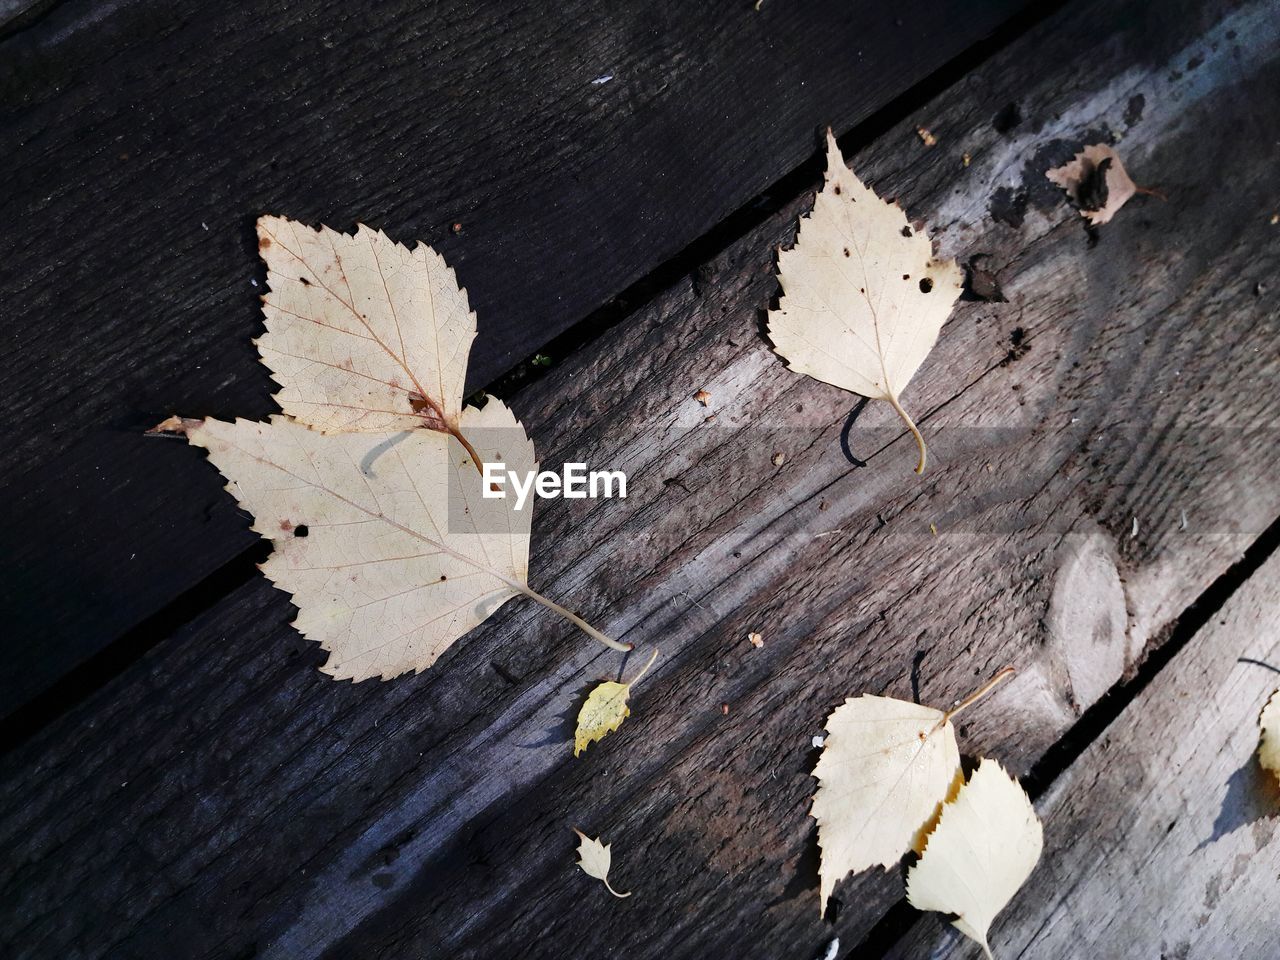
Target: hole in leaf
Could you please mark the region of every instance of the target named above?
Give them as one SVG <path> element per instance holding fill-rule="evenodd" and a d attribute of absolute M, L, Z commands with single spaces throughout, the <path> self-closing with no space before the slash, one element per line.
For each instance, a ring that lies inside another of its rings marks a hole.
<path fill-rule="evenodd" d="M 299 524 L 294 529 L 294 536 L 297 538 L 306 538 L 309 534 L 309 529 L 307 525 L 303 524 Z"/>
<path fill-rule="evenodd" d="M 933 282 L 931 278 L 926 277 L 919 280 L 919 287 L 922 293 L 930 293 L 933 287 Z"/>

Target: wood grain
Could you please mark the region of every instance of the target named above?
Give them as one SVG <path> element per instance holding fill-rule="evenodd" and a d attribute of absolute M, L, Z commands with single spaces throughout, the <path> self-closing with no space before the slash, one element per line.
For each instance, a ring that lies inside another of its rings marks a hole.
<path fill-rule="evenodd" d="M 1191 960 L 1271 956 L 1280 942 L 1280 916 L 1273 906 L 1280 869 L 1280 784 L 1257 763 L 1258 717 L 1265 702 L 1280 683 L 1280 558 L 1274 557 L 1248 581 L 1036 805 L 1045 825 L 1046 846 L 1040 865 L 997 924 L 991 947 L 997 956 L 1044 958 L 1162 956 Z M 978 957 L 981 952 L 927 917 L 889 955 L 896 958 Z"/>
<path fill-rule="evenodd" d="M 171 413 L 257 417 L 271 411 L 271 386 L 248 341 L 260 332 L 264 272 L 256 257 L 253 221 L 268 211 L 345 230 L 362 220 L 401 240 L 430 242 L 455 266 L 481 319 L 468 383 L 481 387 L 658 266 L 809 156 L 813 132 L 826 123 L 847 130 L 991 31 L 1027 0 L 988 0 L 962 8 L 939 0 L 909 6 L 824 0 L 797 8 L 739 0 L 611 4 L 588 0 L 548 5 L 395 2 L 358 10 L 336 0 L 220 4 L 121 0 L 108 4 L 62 3 L 26 29 L 0 40 L 0 148 L 8 175 L 0 200 L 0 261 L 6 414 L 0 425 L 0 494 L 11 507 L 0 534 L 0 614 L 8 624 L 0 703 L 9 709 L 245 549 L 213 477 L 188 458 L 159 453 L 140 433 Z"/>
<path fill-rule="evenodd" d="M 910 697 L 915 671 L 923 701 L 944 705 L 1008 662 L 1021 673 L 963 721 L 960 746 L 1025 772 L 1280 512 L 1271 412 L 1280 374 L 1276 309 L 1254 289 L 1280 265 L 1268 204 L 1280 42 L 1267 3 L 1186 2 L 1170 9 L 1103 0 L 1052 20 L 853 158 L 860 174 L 936 227 L 948 252 L 988 253 L 1010 302 L 962 303 L 906 396 L 929 437 L 935 468 L 915 478 L 913 446 L 890 410 L 866 407 L 844 440 L 866 467 L 851 467 L 841 441 L 853 397 L 787 371 L 759 337 L 760 315 L 776 292 L 771 251 L 792 238 L 802 199 L 707 264 L 697 285 L 683 283 L 512 401 L 548 465 L 571 459 L 628 470 L 627 500 L 544 502 L 535 519 L 532 585 L 659 657 L 621 730 L 574 761 L 568 720 L 595 679 L 634 669 L 529 604 L 511 604 L 421 676 L 384 684 L 334 684 L 314 671 L 320 657 L 288 627 L 287 600 L 256 580 L 182 630 L 91 701 L 0 762 L 0 843 L 6 851 L 0 943 L 15 956 L 168 956 L 177 937 L 212 956 L 645 955 L 819 956 L 832 935 L 856 944 L 903 890 L 899 876 L 875 871 L 842 883 L 835 925 L 818 919 L 811 740 L 836 702 L 862 690 Z M 1077 215 L 1041 183 L 1045 164 L 1102 131 L 1118 137 L 1132 175 L 1167 191 L 1170 201 L 1135 200 L 1091 243 Z M 573 867 L 573 825 L 614 844 L 613 877 L 635 895 L 617 902 Z M 1023 122 L 1002 131 L 991 125 L 990 102 L 1015 90 Z M 1024 210 L 1017 228 L 993 217 L 1005 189 Z M 918 124 L 939 134 L 939 148 L 920 144 Z"/>

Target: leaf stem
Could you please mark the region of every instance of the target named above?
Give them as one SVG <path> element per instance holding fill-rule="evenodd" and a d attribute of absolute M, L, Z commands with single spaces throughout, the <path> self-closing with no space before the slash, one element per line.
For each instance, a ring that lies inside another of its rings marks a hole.
<path fill-rule="evenodd" d="M 625 898 L 630 896 L 632 892 L 621 893 L 617 892 L 610 884 L 607 878 L 601 878 L 603 883 L 611 894 L 618 898 Z"/>
<path fill-rule="evenodd" d="M 945 713 L 943 723 L 948 722 L 958 714 L 984 697 L 993 689 L 1001 683 L 1016 673 L 1015 669 L 1011 666 L 1006 666 L 996 673 L 992 678 Z"/>
<path fill-rule="evenodd" d="M 566 608 L 558 604 L 529 587 L 514 580 L 507 580 L 507 583 L 529 598 L 534 600 L 568 620 L 594 639 L 613 649 L 625 652 L 635 649 L 633 643 L 622 643 L 609 637 Z"/>
<path fill-rule="evenodd" d="M 925 442 L 915 423 L 894 395 L 890 393 L 886 398 L 907 426 L 917 443 L 919 451 L 919 459 L 915 471 L 918 475 L 923 473 L 927 462 L 927 451 Z"/>
<path fill-rule="evenodd" d="M 449 427 L 448 431 L 465 449 L 476 469 L 483 475 L 483 466 L 482 459 L 472 445 L 457 427 Z"/>
<path fill-rule="evenodd" d="M 660 651 L 655 648 L 651 656 L 645 665 L 632 680 L 627 682 L 627 687 L 634 686 L 646 674 L 658 656 Z"/>

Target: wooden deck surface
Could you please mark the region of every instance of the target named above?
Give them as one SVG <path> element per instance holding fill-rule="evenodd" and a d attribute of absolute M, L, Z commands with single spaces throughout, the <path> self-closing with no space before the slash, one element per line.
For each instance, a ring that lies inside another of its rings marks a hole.
<path fill-rule="evenodd" d="M 700 132 L 711 158 L 744 152 L 769 165 L 703 195 L 631 250 L 596 249 L 592 228 L 571 218 L 531 241 L 556 252 L 530 301 L 510 305 L 535 269 L 497 280 L 503 200 L 457 235 L 427 228 L 462 189 L 432 182 L 420 212 L 395 197 L 440 175 L 402 168 L 403 177 L 284 188 L 259 166 L 228 181 L 247 191 L 215 248 L 186 247 L 172 298 L 141 313 L 130 343 L 91 357 L 94 340 L 81 328 L 74 353 L 34 320 L 25 422 L 9 426 L 24 462 L 7 464 L 21 514 L 9 526 L 8 595 L 20 628 L 5 686 L 15 707 L 87 654 L 119 670 L 78 702 L 10 719 L 11 749 L 0 759 L 0 950 L 8 957 L 974 956 L 974 948 L 903 905 L 900 871 L 874 871 L 843 881 L 834 917 L 818 917 L 812 737 L 847 696 L 875 692 L 944 704 L 1011 663 L 1019 675 L 974 710 L 959 729 L 966 756 L 996 755 L 1027 782 L 1046 825 L 1039 869 L 995 926 L 997 957 L 1280 956 L 1274 905 L 1280 799 L 1251 760 L 1257 712 L 1280 680 L 1280 17 L 1273 1 L 1185 0 L 1067 5 L 1038 21 L 1014 21 L 997 48 L 842 140 L 855 171 L 926 223 L 945 254 L 989 263 L 1008 302 L 961 302 L 905 398 L 930 440 L 933 466 L 918 479 L 913 445 L 891 413 L 786 370 L 759 329 L 776 291 L 774 251 L 793 239 L 817 170 L 814 111 L 828 111 L 839 133 L 905 89 L 858 94 L 831 79 L 817 98 L 747 119 L 725 66 L 720 97 L 733 102 Z M 245 203 L 302 206 L 278 212 L 329 220 L 377 215 L 394 234 L 438 242 L 460 271 L 493 335 L 516 329 L 484 362 L 489 375 L 655 269 L 764 187 L 790 175 L 757 217 L 721 226 L 696 261 L 596 334 L 582 335 L 546 376 L 510 390 L 545 464 L 571 460 L 626 469 L 627 500 L 542 502 L 535 518 L 531 583 L 619 637 L 663 651 L 618 732 L 575 761 L 570 719 L 595 680 L 635 670 L 533 604 L 514 603 L 456 645 L 428 673 L 387 683 L 334 683 L 317 672 L 323 655 L 289 626 L 289 601 L 251 570 L 259 554 L 220 479 L 183 444 L 123 439 L 169 411 L 255 414 L 267 410 L 268 385 L 246 338 L 255 328 Z M 1094 235 L 1042 174 L 1087 142 L 1112 138 L 1137 182 L 1168 198 L 1138 197 Z M 725 26 L 723 42 L 693 40 L 696 26 L 673 15 L 629 30 L 598 20 L 620 51 L 687 42 L 690 84 L 706 80 L 708 61 L 742 69 L 757 27 Z M 59 53 L 72 3 L 0 42 L 21 44 L 4 92 L 20 120 L 67 108 L 51 85 L 28 111 L 18 93 Z M 109 571 L 89 600 L 50 610 L 48 662 L 37 646 L 49 571 L 78 538 L 120 538 L 86 565 Z M 673 160 L 623 124 L 600 132 L 589 117 L 564 134 L 684 178 L 675 194 L 699 190 Z M 622 902 L 603 894 L 573 866 L 575 825 L 614 844 L 614 878 L 634 895 Z M 767 1 L 777 55 L 804 50 L 819 21 Z M 57 301 L 46 259 L 25 251 L 26 319 Z M 541 336 L 528 333 L 558 270 L 574 273 L 570 301 Z M 74 368 L 105 381 L 101 390 L 33 391 L 35 372 Z M 513 21 L 503 43 L 559 38 L 573 12 L 536 27 Z M 1017 6 L 991 15 L 910 77 L 934 70 Z M 543 185 L 570 205 L 625 179 Z M 130 268 L 150 287 L 176 226 Z M 86 416 L 42 438 L 36 417 Z M 106 385 L 111 357 L 132 356 L 122 384 Z"/>

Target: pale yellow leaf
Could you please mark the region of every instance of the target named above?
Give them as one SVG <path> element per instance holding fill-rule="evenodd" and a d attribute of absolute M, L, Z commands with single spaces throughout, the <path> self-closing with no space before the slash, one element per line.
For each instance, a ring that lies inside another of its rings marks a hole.
<path fill-rule="evenodd" d="M 230 481 L 227 488 L 254 518 L 253 529 L 274 542 L 274 551 L 261 569 L 278 586 L 291 594 L 300 612 L 294 626 L 332 654 L 322 669 L 336 678 L 385 678 L 428 668 L 453 642 L 527 588 L 531 504 L 517 512 L 514 499 L 482 498 L 480 473 L 455 437 L 434 431 L 322 434 L 281 415 L 266 422 L 179 421 L 190 443 L 206 448 L 212 461 Z M 491 397 L 483 410 L 468 406 L 460 416 L 461 426 L 483 446 L 483 457 L 505 461 L 512 470 L 537 470 L 534 449 L 522 426 L 502 403 Z"/>
<path fill-rule="evenodd" d="M 1069 162 L 1046 173 L 1048 179 L 1065 190 L 1082 215 L 1094 226 L 1108 223 L 1120 208 L 1139 191 L 1128 174 L 1119 156 L 1113 148 L 1104 144 L 1093 144 L 1086 147 Z"/>
<path fill-rule="evenodd" d="M 986 938 L 992 921 L 1018 891 L 1037 864 L 1043 847 L 1043 828 L 1021 786 L 992 759 L 983 759 L 971 778 L 943 808 L 940 819 L 928 837 L 922 859 L 910 869 L 907 882 L 908 901 L 918 909 L 954 915 L 953 925 L 992 955 Z"/>
<path fill-rule="evenodd" d="M 579 756 L 590 743 L 599 741 L 609 733 L 617 730 L 623 721 L 631 714 L 627 704 L 630 691 L 630 684 L 609 681 L 598 684 L 591 692 L 579 712 L 575 736 L 574 757 Z"/>
<path fill-rule="evenodd" d="M 284 218 L 265 216 L 258 221 L 259 250 L 267 266 L 270 292 L 262 298 L 267 332 L 257 341 L 261 356 L 282 388 L 276 397 L 285 413 L 324 432 L 353 431 L 384 432 L 424 427 L 451 432 L 458 431 L 469 351 L 476 332 L 476 319 L 452 270 L 434 250 L 422 243 L 411 249 L 361 224 L 353 235 L 312 228 Z"/>
<path fill-rule="evenodd" d="M 599 840 L 590 838 L 576 828 L 572 830 L 580 839 L 578 853 L 579 857 L 578 864 L 586 874 L 602 881 L 610 893 L 619 898 L 629 897 L 631 892 L 619 893 L 609 884 L 608 875 L 611 863 L 610 845 L 601 844 Z"/>
<path fill-rule="evenodd" d="M 778 254 L 778 276 L 783 292 L 777 309 L 769 312 L 768 332 L 776 350 L 794 370 L 870 398 L 886 400 L 894 407 L 916 439 L 921 453 L 917 471 L 923 471 L 926 456 L 923 438 L 900 402 L 901 393 L 927 356 L 962 289 L 962 273 L 955 261 L 935 259 L 929 237 L 911 228 L 901 207 L 882 200 L 850 171 L 828 130 L 828 165 L 822 190 L 817 194 L 812 213 L 801 220 L 796 245 Z"/>
<path fill-rule="evenodd" d="M 1277 690 L 1270 698 L 1260 717 L 1261 741 L 1259 748 L 1259 759 L 1262 766 L 1269 771 L 1280 781 L 1280 690 Z"/>
<path fill-rule="evenodd" d="M 820 781 L 810 813 L 817 820 L 821 858 L 820 911 L 825 914 L 827 902 L 836 884 L 847 875 L 875 865 L 891 867 L 910 849 L 917 849 L 943 803 L 963 779 L 954 729 L 943 711 L 896 699 L 867 695 L 847 700 L 827 718 L 825 745 L 813 775 Z"/>
<path fill-rule="evenodd" d="M 630 682 L 603 681 L 591 691 L 579 712 L 575 734 L 574 757 L 579 756 L 591 743 L 601 741 L 607 734 L 617 730 L 630 713 L 627 703 L 632 686 L 644 676 L 660 652 L 655 649 L 648 662 Z"/>

